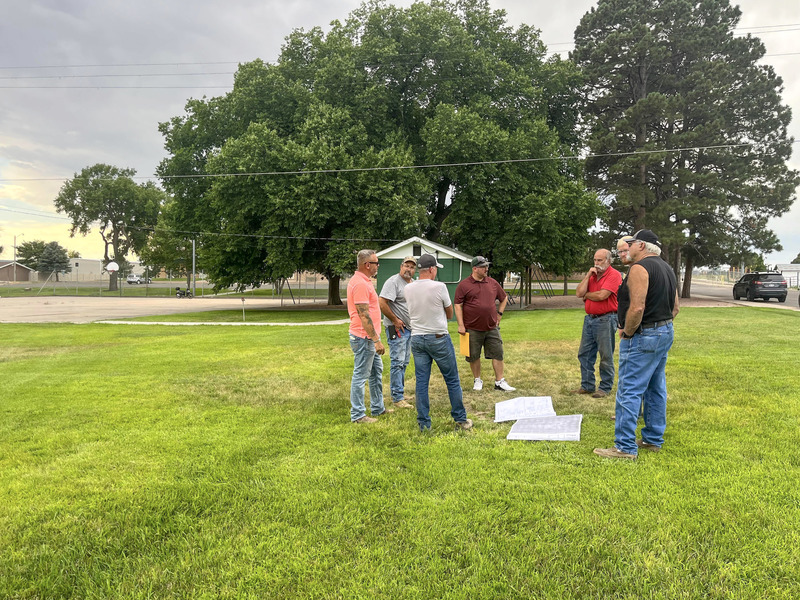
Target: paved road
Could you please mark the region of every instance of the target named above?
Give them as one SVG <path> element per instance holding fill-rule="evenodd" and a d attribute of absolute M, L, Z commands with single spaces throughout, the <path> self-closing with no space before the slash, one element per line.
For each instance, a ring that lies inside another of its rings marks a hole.
<path fill-rule="evenodd" d="M 766 307 L 780 309 L 800 310 L 798 307 L 798 294 L 800 294 L 797 290 L 789 289 L 786 303 L 781 303 L 774 299 L 768 300 L 757 300 L 752 302 L 745 300 L 734 300 L 732 293 L 733 284 L 722 284 L 710 283 L 698 280 L 694 280 L 692 284 L 692 298 L 705 298 L 719 300 L 742 306 L 755 307 Z"/>
<path fill-rule="evenodd" d="M 54 297 L 26 297 L 0 298 L 0 323 L 33 323 L 54 322 L 87 323 L 103 320 L 123 319 L 142 316 L 150 316 L 216 310 L 242 310 L 242 300 L 238 297 L 180 299 L 171 297 L 161 298 L 127 297 L 105 297 L 58 296 Z M 245 299 L 245 310 L 262 309 L 280 306 L 280 300 L 264 299 Z M 309 303 L 309 308 L 316 306 Z"/>

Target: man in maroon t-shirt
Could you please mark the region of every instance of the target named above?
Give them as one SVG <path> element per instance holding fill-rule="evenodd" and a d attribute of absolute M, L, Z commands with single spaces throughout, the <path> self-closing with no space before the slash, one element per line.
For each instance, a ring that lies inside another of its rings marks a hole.
<path fill-rule="evenodd" d="M 576 289 L 576 296 L 584 300 L 586 313 L 578 356 L 581 372 L 581 387 L 573 392 L 577 394 L 591 394 L 595 398 L 601 398 L 609 394 L 613 386 L 615 374 L 613 358 L 617 325 L 618 291 L 622 282 L 621 274 L 611 266 L 612 256 L 611 252 L 605 249 L 598 249 L 594 256 L 594 265 L 586 274 Z M 600 357 L 600 385 L 595 391 L 595 364 L 598 353 Z"/>
<path fill-rule="evenodd" d="M 499 329 L 499 323 L 508 300 L 507 296 L 501 285 L 488 275 L 489 262 L 482 256 L 476 256 L 471 260 L 472 274 L 457 285 L 454 303 L 459 335 L 469 334 L 469 348 L 470 356 L 466 359 L 470 365 L 474 380 L 473 391 L 482 391 L 480 355 L 483 347 L 485 358 L 491 359 L 495 377 L 495 389 L 505 391 L 517 390 L 508 384 L 503 376 L 504 366 L 503 344 Z"/>

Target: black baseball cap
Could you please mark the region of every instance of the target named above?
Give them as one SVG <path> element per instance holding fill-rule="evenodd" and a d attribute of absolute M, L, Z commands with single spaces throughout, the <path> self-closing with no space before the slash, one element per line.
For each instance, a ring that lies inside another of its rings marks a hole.
<path fill-rule="evenodd" d="M 635 233 L 631 236 L 623 238 L 626 243 L 630 243 L 636 241 L 640 241 L 655 244 L 660 246 L 659 240 L 652 230 L 646 229 L 641 229 Z"/>

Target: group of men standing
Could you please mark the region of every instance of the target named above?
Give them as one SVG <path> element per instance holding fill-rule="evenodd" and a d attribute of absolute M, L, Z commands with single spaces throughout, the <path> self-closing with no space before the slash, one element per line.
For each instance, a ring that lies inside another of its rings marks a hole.
<path fill-rule="evenodd" d="M 452 417 L 458 427 L 466 430 L 472 428 L 472 421 L 467 418 L 454 348 L 446 323 L 455 314 L 460 335 L 469 335 L 469 363 L 474 379 L 473 390 L 480 391 L 483 387 L 480 363 L 481 349 L 491 361 L 495 375 L 495 390 L 515 391 L 504 379 L 503 345 L 499 330 L 499 323 L 508 299 L 501 285 L 488 275 L 489 262 L 481 255 L 472 259 L 472 274 L 460 282 L 456 290 L 454 307 L 445 284 L 436 280 L 438 269 L 443 267 L 432 254 L 424 254 L 417 259 L 410 255 L 403 259 L 399 273 L 387 279 L 378 296 L 370 280 L 377 274 L 379 262 L 375 251 L 364 249 L 357 254 L 358 269 L 348 285 L 347 301 L 350 318 L 350 342 L 354 355 L 354 369 L 351 384 L 351 420 L 355 423 L 374 423 L 379 416 L 395 411 L 384 406 L 381 356 L 386 352 L 380 340 L 381 313 L 390 351 L 390 385 L 393 407 L 414 408 L 405 392 L 405 372 L 413 354 L 415 361 L 417 421 L 421 431 L 429 430 L 431 425 L 428 387 L 433 363 L 437 364 L 447 387 Z M 369 381 L 371 417 L 365 411 L 364 386 Z M 418 268 L 419 280 L 412 280 Z"/>
<path fill-rule="evenodd" d="M 487 274 L 490 263 L 480 255 L 471 260 L 472 274 L 458 284 L 453 306 L 446 285 L 435 278 L 441 265 L 432 254 L 404 257 L 399 273 L 389 278 L 378 295 L 371 280 L 377 274 L 379 263 L 375 251 L 363 249 L 358 255 L 358 269 L 348 285 L 347 300 L 350 319 L 350 344 L 355 357 L 351 388 L 351 420 L 356 423 L 373 423 L 378 416 L 395 411 L 383 405 L 382 356 L 385 350 L 380 338 L 381 314 L 390 350 L 390 388 L 394 408 L 414 408 L 405 394 L 405 373 L 412 354 L 415 360 L 417 422 L 422 432 L 431 428 L 428 387 L 433 363 L 437 364 L 447 387 L 453 421 L 462 429 L 471 429 L 472 421 L 466 417 L 455 352 L 446 322 L 455 315 L 460 336 L 469 335 L 468 361 L 474 380 L 473 391 L 482 391 L 481 352 L 492 361 L 496 390 L 515 391 L 504 379 L 504 356 L 500 324 L 508 299 L 501 285 Z M 608 458 L 636 459 L 640 448 L 658 452 L 664 441 L 667 396 L 665 366 L 674 337 L 673 320 L 679 310 L 676 275 L 662 258 L 658 236 L 645 228 L 619 241 L 617 248 L 623 265 L 631 265 L 626 277 L 611 266 L 613 253 L 604 249 L 596 250 L 593 266 L 578 285 L 575 296 L 584 300 L 585 314 L 578 358 L 581 372 L 581 387 L 573 392 L 599 398 L 607 396 L 614 386 L 614 349 L 619 335 L 619 366 L 615 413 L 615 445 L 611 448 L 595 448 L 595 454 Z M 371 417 L 365 410 L 364 385 L 369 381 Z M 640 440 L 635 437 L 639 415 L 645 418 Z M 596 386 L 595 367 L 598 354 L 600 358 L 600 383 Z M 418 268 L 419 280 L 413 279 Z"/>
<path fill-rule="evenodd" d="M 581 387 L 573 392 L 599 398 L 609 395 L 614 383 L 614 352 L 616 337 L 619 336 L 619 373 L 615 410 L 615 445 L 611 448 L 596 448 L 593 453 L 606 458 L 636 459 L 640 448 L 658 452 L 664 441 L 667 395 L 665 369 L 668 353 L 674 341 L 673 319 L 679 311 L 676 277 L 670 266 L 660 257 L 661 251 L 658 238 L 651 230 L 644 229 L 618 241 L 617 249 L 622 263 L 632 265 L 623 281 L 619 272 L 611 266 L 612 252 L 601 248 L 594 254 L 594 265 L 579 284 L 575 294 L 584 300 L 586 313 L 578 356 L 581 372 Z M 600 382 L 596 389 L 594 368 L 598 354 L 600 358 Z M 635 437 L 639 415 L 645 418 L 640 440 Z"/>

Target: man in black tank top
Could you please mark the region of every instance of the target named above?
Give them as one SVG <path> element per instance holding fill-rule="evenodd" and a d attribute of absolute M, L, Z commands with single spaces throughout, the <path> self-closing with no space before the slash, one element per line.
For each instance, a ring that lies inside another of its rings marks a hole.
<path fill-rule="evenodd" d="M 679 311 L 676 277 L 668 264 L 659 257 L 661 252 L 657 236 L 650 230 L 644 229 L 625 239 L 629 246 L 629 255 L 632 265 L 623 285 L 626 297 L 623 305 L 623 292 L 620 296 L 618 319 L 620 324 L 619 364 L 615 422 L 615 447 L 594 449 L 595 454 L 609 458 L 636 459 L 639 447 L 656 452 L 660 450 L 666 425 L 666 407 L 667 395 L 665 369 L 668 353 L 674 338 L 672 321 Z M 644 422 L 641 441 L 636 439 L 636 429 L 642 401 Z"/>

